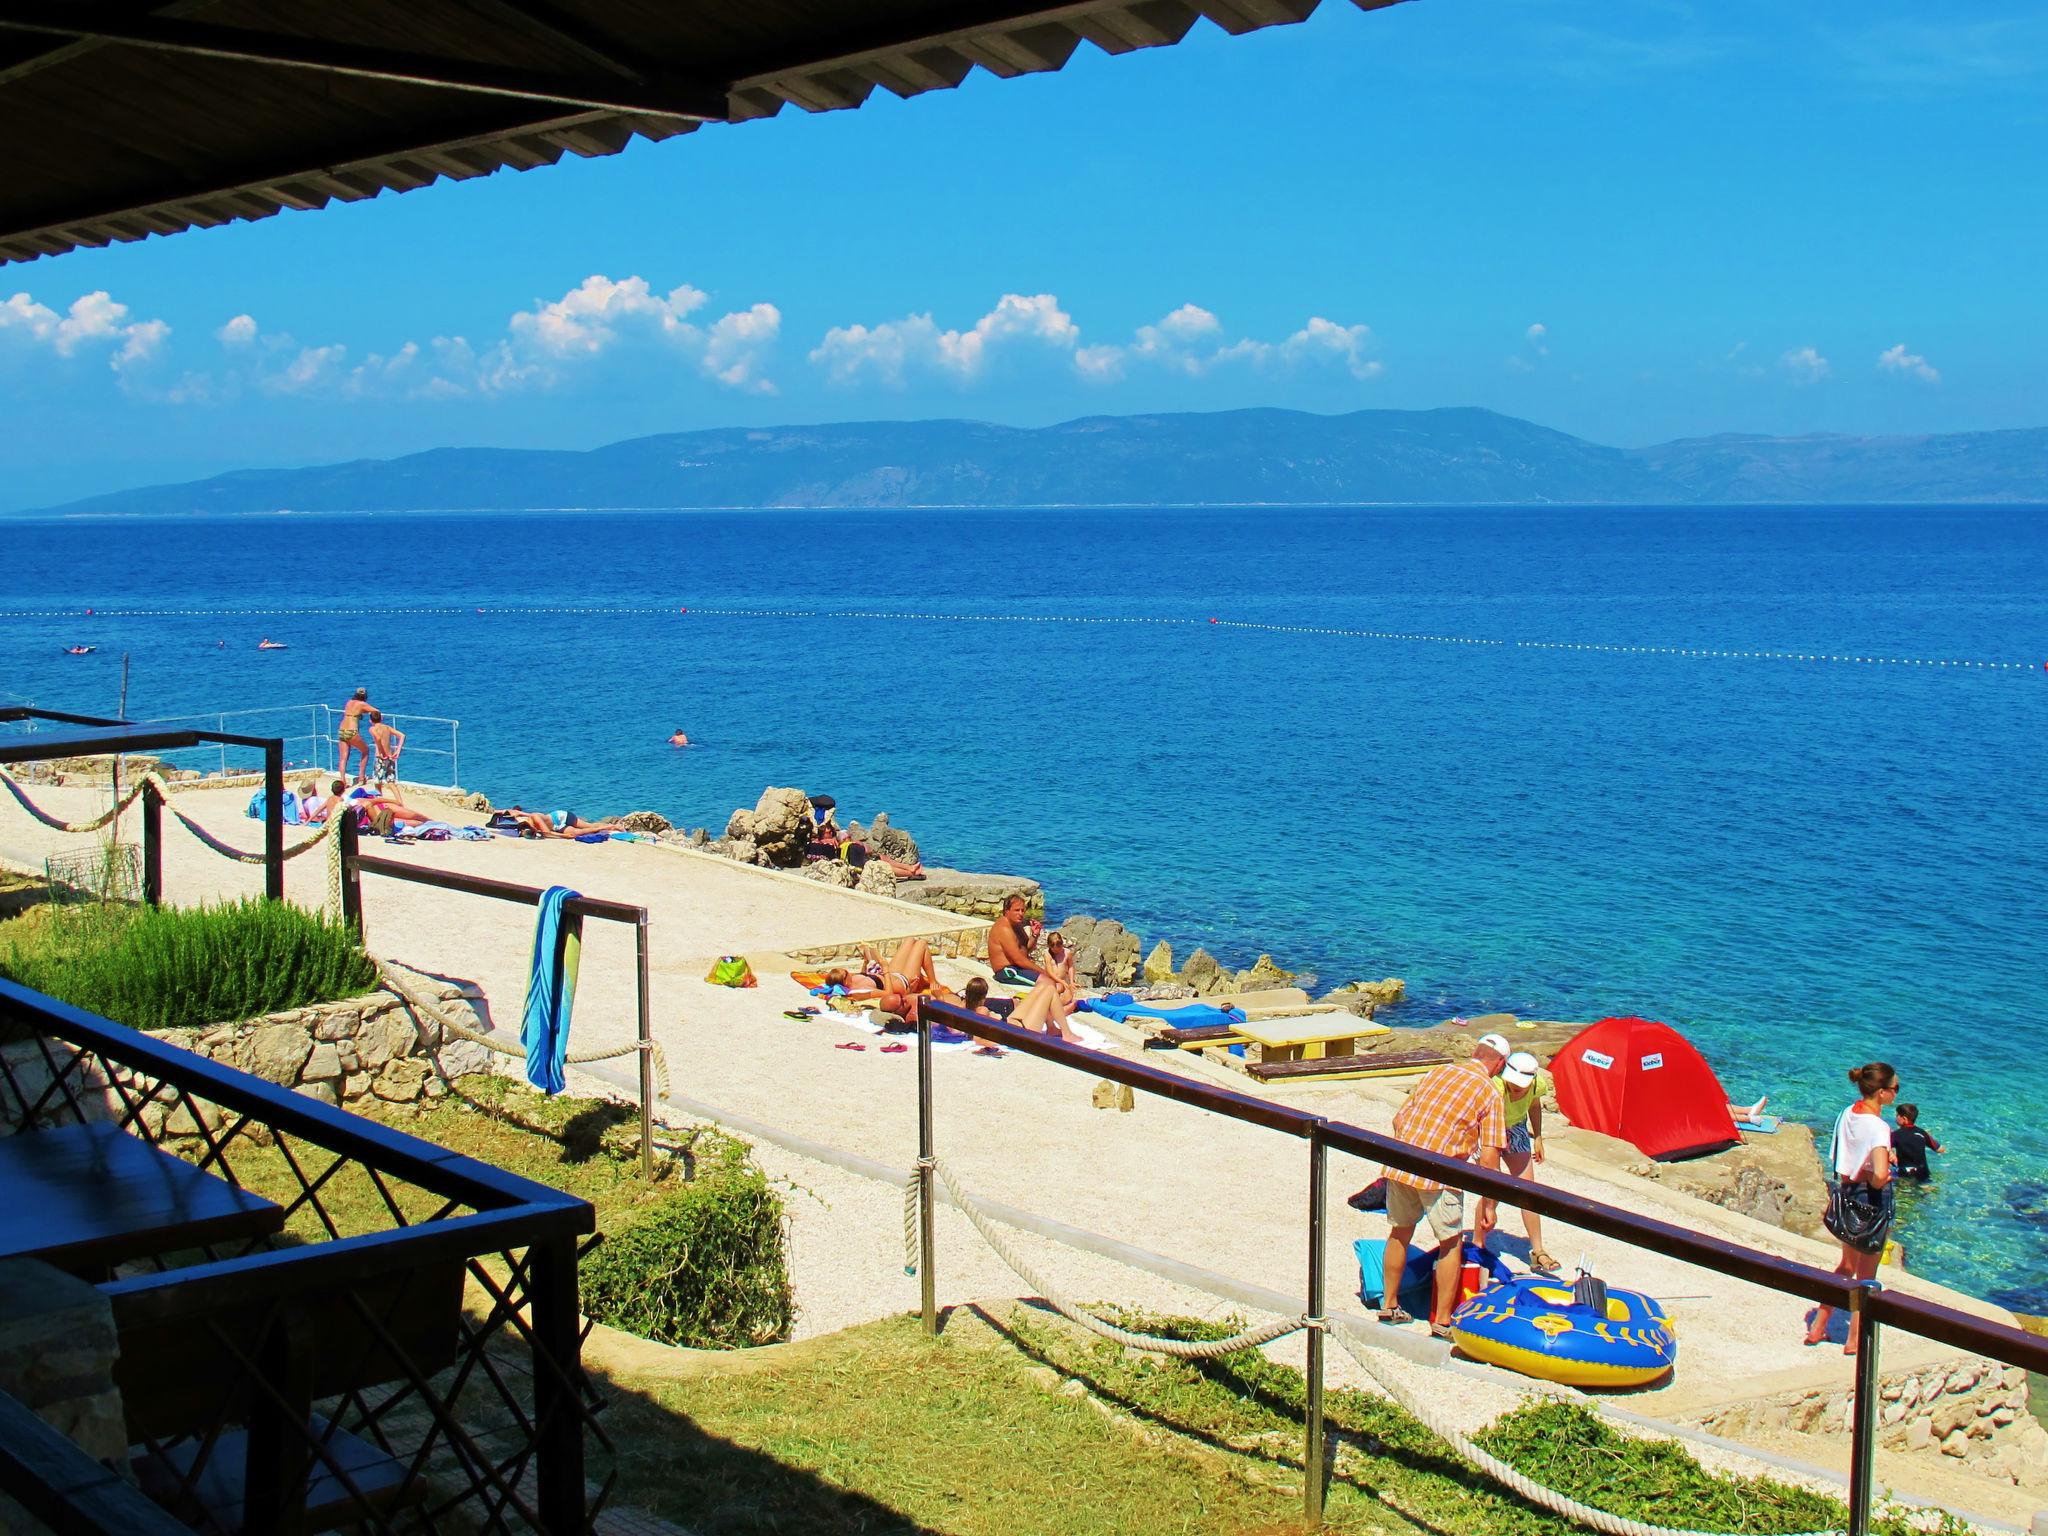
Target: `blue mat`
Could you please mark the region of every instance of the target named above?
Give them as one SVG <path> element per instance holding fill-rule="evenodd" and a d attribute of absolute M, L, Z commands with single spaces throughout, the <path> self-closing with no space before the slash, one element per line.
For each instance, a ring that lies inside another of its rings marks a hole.
<path fill-rule="evenodd" d="M 1129 993 L 1111 993 L 1101 998 L 1080 1000 L 1075 1007 L 1121 1022 L 1134 1015 L 1169 1021 L 1177 1027 L 1194 1027 L 1212 1025 L 1238 1025 L 1246 1021 L 1240 1010 L 1216 1008 L 1212 1005 L 1193 1003 L 1169 1009 L 1139 1002 Z"/>

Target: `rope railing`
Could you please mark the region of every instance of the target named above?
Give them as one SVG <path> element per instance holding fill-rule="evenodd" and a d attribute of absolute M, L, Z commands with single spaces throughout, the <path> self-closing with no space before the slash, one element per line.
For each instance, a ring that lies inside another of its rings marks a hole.
<path fill-rule="evenodd" d="M 243 864 L 260 865 L 268 862 L 265 853 L 244 851 L 222 840 L 170 803 L 173 786 L 154 771 L 143 774 L 107 811 L 88 821 L 66 822 L 35 803 L 12 776 L 0 775 L 0 783 L 35 820 L 53 830 L 74 835 L 97 831 L 114 822 L 136 802 L 146 788 L 154 787 L 175 820 L 189 833 L 212 851 Z M 288 861 L 310 850 L 327 838 L 336 823 L 333 817 L 316 832 L 283 850 L 282 857 Z"/>
<path fill-rule="evenodd" d="M 1183 1340 L 1138 1333 L 1115 1326 L 1091 1313 L 1047 1280 L 1019 1255 L 981 1205 L 961 1188 L 954 1173 L 944 1162 L 933 1157 L 928 1164 L 956 1204 L 1000 1258 L 1056 1311 L 1087 1331 L 1123 1346 L 1188 1359 L 1205 1359 L 1267 1344 L 1311 1325 L 1305 1317 L 1282 1318 L 1219 1340 Z M 906 1273 L 915 1274 L 919 1254 L 918 1205 L 924 1159 L 906 1182 L 905 1215 Z"/>
<path fill-rule="evenodd" d="M 401 971 L 381 958 L 374 958 L 382 986 L 416 1011 L 430 1019 L 450 1035 L 480 1045 L 497 1055 L 525 1059 L 526 1046 L 475 1030 L 455 1018 L 439 1002 L 424 995 Z M 670 1098 L 670 1075 L 665 1053 L 657 1040 L 627 1042 L 623 1045 L 570 1052 L 565 1059 L 572 1066 L 639 1054 L 644 1049 L 650 1052 L 657 1078 L 659 1097 Z"/>
<path fill-rule="evenodd" d="M 922 1174 L 929 1169 L 990 1248 L 1042 1299 L 1075 1325 L 1118 1345 L 1182 1359 L 1211 1359 L 1269 1343 L 1314 1326 L 1335 1338 L 1368 1377 L 1392 1400 L 1473 1467 L 1528 1502 L 1607 1536 L 1727 1536 L 1723 1533 L 1657 1525 L 1606 1511 L 1550 1488 L 1478 1445 L 1421 1395 L 1410 1390 L 1368 1356 L 1377 1352 L 1352 1336 L 1351 1330 L 1304 1316 L 1284 1317 L 1215 1341 L 1174 1339 L 1129 1331 L 1102 1320 L 1061 1291 L 1018 1254 L 979 1201 L 965 1191 L 943 1159 L 921 1159 L 906 1181 L 904 1211 L 905 1273 L 915 1273 L 920 1253 L 919 1227 Z M 1839 1527 L 1796 1533 L 1787 1536 L 1844 1536 Z M 1519 1383 L 1503 1381 L 1503 1385 L 1528 1390 Z"/>

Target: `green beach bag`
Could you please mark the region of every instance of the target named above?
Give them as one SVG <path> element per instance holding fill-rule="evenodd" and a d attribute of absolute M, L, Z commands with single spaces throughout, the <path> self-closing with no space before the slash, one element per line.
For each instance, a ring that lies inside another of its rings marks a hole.
<path fill-rule="evenodd" d="M 711 984 L 737 988 L 753 988 L 758 984 L 746 958 L 728 955 L 717 958 L 706 980 Z"/>

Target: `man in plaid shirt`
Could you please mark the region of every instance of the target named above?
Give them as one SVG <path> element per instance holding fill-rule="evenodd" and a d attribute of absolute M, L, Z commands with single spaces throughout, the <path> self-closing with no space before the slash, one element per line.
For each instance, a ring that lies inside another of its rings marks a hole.
<path fill-rule="evenodd" d="M 1502 1100 L 1493 1080 L 1502 1070 L 1511 1047 L 1503 1036 L 1490 1034 L 1481 1038 L 1469 1060 L 1433 1068 L 1411 1091 L 1394 1117 L 1391 1134 L 1415 1147 L 1462 1160 L 1475 1158 L 1483 1168 L 1498 1169 L 1506 1138 Z M 1464 1228 L 1463 1191 L 1434 1183 L 1419 1176 L 1386 1168 L 1386 1208 L 1390 1228 L 1385 1250 L 1381 1321 L 1399 1325 L 1415 1320 L 1398 1303 L 1409 1247 L 1418 1223 L 1426 1218 L 1437 1246 L 1430 1325 L 1433 1336 L 1448 1337 L 1461 1259 Z M 1482 1231 L 1492 1225 L 1494 1200 L 1479 1200 L 1476 1219 Z"/>

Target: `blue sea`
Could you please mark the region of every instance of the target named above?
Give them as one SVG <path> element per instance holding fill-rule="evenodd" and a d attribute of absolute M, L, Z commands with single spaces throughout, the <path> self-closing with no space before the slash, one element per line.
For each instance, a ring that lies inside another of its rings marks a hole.
<path fill-rule="evenodd" d="M 1240 966 L 1264 950 L 1323 979 L 1406 977 L 1414 1022 L 1483 1009 L 1568 1019 L 1634 1012 L 1675 1022 L 1705 1049 L 1731 1094 L 1824 1126 L 1848 1099 L 1847 1068 L 1887 1058 L 1947 1150 L 1931 1189 L 1906 1192 L 1901 1230 L 1914 1268 L 2030 1311 L 2048 1311 L 2048 852 L 2048 516 L 2036 509 L 1319 509 L 410 515 L 6 522 L 0 690 L 51 707 L 112 711 L 126 652 L 133 716 L 342 700 L 361 684 L 388 710 L 460 718 L 461 779 L 500 797 L 597 813 L 647 807 L 712 830 L 770 783 L 832 793 L 853 816 L 887 810 L 936 863 L 1028 873 L 1045 881 L 1054 913 L 1108 913 L 1184 955 L 1197 943 Z"/>

